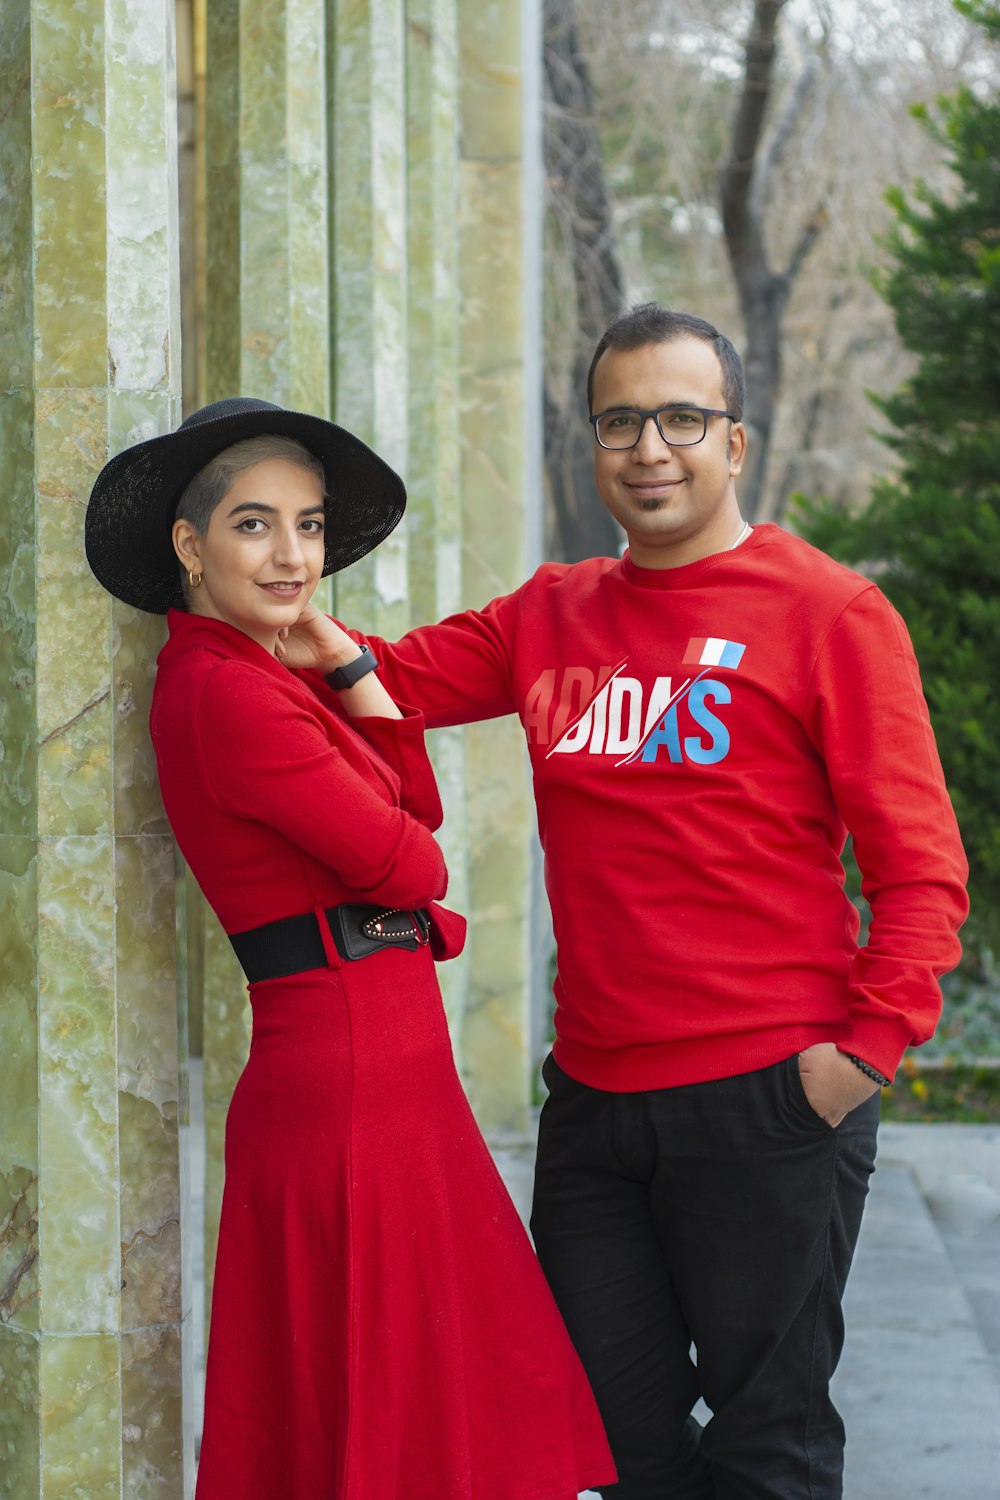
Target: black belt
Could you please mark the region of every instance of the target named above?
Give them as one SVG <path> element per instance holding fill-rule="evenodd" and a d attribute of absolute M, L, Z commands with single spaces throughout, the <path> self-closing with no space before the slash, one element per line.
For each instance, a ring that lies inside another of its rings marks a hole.
<path fill-rule="evenodd" d="M 254 983 L 327 966 L 327 957 L 317 915 L 311 912 L 274 921 L 228 937 L 249 983 Z M 359 960 L 387 948 L 415 951 L 429 941 L 430 917 L 425 909 L 389 910 L 376 906 L 346 904 L 325 909 L 325 915 L 333 942 L 340 957 L 346 961 Z"/>

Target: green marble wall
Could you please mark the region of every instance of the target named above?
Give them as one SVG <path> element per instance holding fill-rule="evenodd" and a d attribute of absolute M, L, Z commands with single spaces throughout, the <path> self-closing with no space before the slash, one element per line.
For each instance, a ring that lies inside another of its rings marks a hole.
<path fill-rule="evenodd" d="M 82 547 L 84 505 L 96 472 L 111 451 L 175 424 L 179 408 L 174 20 L 165 0 L 6 0 L 0 34 L 0 197 L 5 205 L 0 274 L 0 552 L 7 584 L 0 607 L 7 670 L 0 685 L 0 917 L 5 965 L 0 1047 L 0 1494 L 6 1497 L 180 1497 L 190 1483 L 193 1457 L 180 1332 L 186 1301 L 180 1273 L 181 1127 L 186 1061 L 176 1005 L 172 846 L 158 797 L 145 721 L 162 624 L 111 602 L 88 573 Z"/>
<path fill-rule="evenodd" d="M 463 505 L 463 603 L 476 606 L 522 582 L 536 560 L 532 548 L 533 475 L 527 473 L 526 341 L 541 334 L 524 326 L 524 265 L 525 211 L 523 165 L 525 108 L 522 90 L 522 28 L 533 5 L 480 5 L 477 0 L 459 0 L 460 86 L 459 235 L 461 474 Z M 529 837 L 533 811 L 520 726 L 508 721 L 471 727 L 468 732 L 471 976 L 463 1030 L 463 1061 L 480 1118 L 490 1130 L 525 1128 L 530 1070 L 530 935 L 534 885 Z"/>
<path fill-rule="evenodd" d="M 374 445 L 407 479 L 411 499 L 406 521 L 378 552 L 337 579 L 331 602 L 346 620 L 390 636 L 516 585 L 529 569 L 525 489 L 521 35 L 519 7 L 458 5 L 455 0 L 214 0 L 203 12 L 206 85 L 203 124 L 204 387 L 189 406 L 239 391 L 330 414 Z M 485 1129 L 523 1128 L 528 1109 L 528 973 L 531 811 L 519 729 L 494 724 L 479 730 L 437 733 L 431 743 L 447 811 L 443 840 L 452 875 L 451 900 L 473 918 L 468 954 L 440 972 L 459 1062 Z M 210 1278 L 221 1189 L 224 1110 L 247 1049 L 247 1012 L 240 975 L 213 919 L 201 913 L 190 925 L 203 988 L 207 1140 L 206 1251 Z"/>
<path fill-rule="evenodd" d="M 389 544 L 337 583 L 337 606 L 343 617 L 388 635 L 515 587 L 530 568 L 525 521 L 522 113 L 520 8 L 439 0 L 336 0 L 330 74 L 335 414 L 405 472 L 411 497 L 406 522 Z M 470 944 L 461 962 L 440 970 L 461 1069 L 484 1129 L 524 1129 L 529 1097 L 530 798 L 519 729 L 493 725 L 432 735 L 432 750 L 447 811 L 443 840 L 451 872 L 451 901 L 471 917 Z"/>
<path fill-rule="evenodd" d="M 8 585 L 0 605 L 7 671 L 0 686 L 0 903 L 5 961 L 0 1037 L 0 1497 L 160 1498 L 191 1492 L 190 1343 L 179 1331 L 191 1313 L 182 1240 L 187 995 L 204 1021 L 209 1267 L 221 1190 L 224 1111 L 248 1043 L 244 984 L 227 943 L 190 882 L 179 885 L 148 746 L 146 718 L 162 624 L 110 602 L 88 575 L 81 546 L 84 499 L 107 453 L 176 424 L 180 414 L 175 58 L 172 0 L 5 0 L 0 37 L 0 369 L 0 555 Z M 334 416 L 372 442 L 409 480 L 408 521 L 378 553 L 337 582 L 336 607 L 347 618 L 389 635 L 517 585 L 531 563 L 526 503 L 521 8 L 436 0 L 195 0 L 197 151 L 195 388 L 184 391 L 185 409 L 239 390 Z M 523 751 L 510 725 L 435 735 L 454 905 L 473 914 L 469 953 L 441 973 L 461 1067 L 485 1128 L 519 1127 L 526 1120 L 530 814 Z M 185 963 L 175 971 L 175 891 Z"/>
<path fill-rule="evenodd" d="M 205 285 L 203 389 L 190 395 L 191 408 L 239 392 L 325 415 L 330 411 L 329 263 L 326 65 L 327 6 L 317 0 L 213 0 L 199 12 L 206 83 L 200 125 L 203 140 L 204 206 L 199 226 Z M 189 943 L 196 953 L 204 1040 L 204 1097 L 206 1140 L 206 1288 L 209 1302 L 223 1180 L 224 1123 L 229 1098 L 246 1056 L 250 1025 L 243 978 L 227 940 L 205 905 L 189 897 Z"/>
<path fill-rule="evenodd" d="M 240 390 L 331 414 L 371 443 L 407 477 L 411 499 L 405 524 L 372 556 L 337 578 L 332 602 L 347 621 L 390 635 L 517 585 L 533 561 L 526 538 L 521 23 L 519 5 L 483 6 L 447 0 L 217 0 L 205 12 L 204 224 L 205 380 L 197 402 Z M 528 974 L 531 812 L 519 730 L 494 725 L 434 735 L 432 749 L 448 813 L 443 838 L 452 873 L 451 900 L 474 918 L 468 954 L 440 973 L 461 1067 L 485 1128 L 523 1128 L 529 1097 Z M 245 1052 L 245 1009 L 231 955 L 207 938 L 205 1086 L 209 1139 L 207 1246 L 211 1255 L 222 1178 L 219 1151 L 225 1104 Z"/>
<path fill-rule="evenodd" d="M 332 300 L 335 320 L 332 356 L 335 419 L 375 447 L 395 469 L 406 474 L 408 454 L 408 285 L 407 270 L 406 83 L 404 9 L 398 0 L 329 0 L 333 44 L 330 55 L 330 181 L 332 226 Z M 386 635 L 399 635 L 408 627 L 408 527 L 403 525 L 376 551 L 336 579 L 337 611 L 347 620 Z"/>
<path fill-rule="evenodd" d="M 409 0 L 405 41 L 407 170 L 408 400 L 407 509 L 409 624 L 439 619 L 461 608 L 463 526 L 459 360 L 461 320 L 459 285 L 458 190 L 458 134 L 459 66 L 457 18 L 454 0 Z M 447 815 L 440 836 L 449 870 L 449 901 L 461 912 L 469 911 L 469 869 L 466 731 L 457 729 L 434 732 L 428 740 Z M 438 969 L 457 1057 L 463 1067 L 463 1031 L 470 979 L 471 945 L 460 958 Z"/>

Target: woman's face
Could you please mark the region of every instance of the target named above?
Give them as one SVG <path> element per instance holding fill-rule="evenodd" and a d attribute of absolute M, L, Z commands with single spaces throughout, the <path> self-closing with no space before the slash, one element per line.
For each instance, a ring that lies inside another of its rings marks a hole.
<path fill-rule="evenodd" d="M 175 549 L 184 568 L 201 577 L 200 586 L 189 594 L 190 612 L 221 620 L 238 628 L 273 653 L 279 629 L 293 625 L 321 579 L 325 559 L 323 491 L 318 477 L 286 459 L 272 458 L 257 463 L 240 474 L 212 513 L 206 531 L 200 535 L 188 521 L 177 520 L 173 532 Z"/>

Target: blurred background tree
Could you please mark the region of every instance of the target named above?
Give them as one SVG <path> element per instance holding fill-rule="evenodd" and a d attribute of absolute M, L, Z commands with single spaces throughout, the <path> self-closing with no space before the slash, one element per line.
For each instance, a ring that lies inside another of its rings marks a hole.
<path fill-rule="evenodd" d="M 971 864 L 975 935 L 994 944 L 1000 936 L 1000 559 L 1000 106 L 994 93 L 964 85 L 930 111 L 920 106 L 913 113 L 949 170 L 950 179 L 941 191 L 920 180 L 909 193 L 898 187 L 887 194 L 894 222 L 883 243 L 887 258 L 875 284 L 892 313 L 899 342 L 915 357 L 911 372 L 892 395 L 871 397 L 891 427 L 882 439 L 897 457 L 896 471 L 874 484 L 869 505 L 847 508 L 830 499 L 799 500 L 795 515 L 796 528 L 817 546 L 873 574 L 907 621 L 919 660 L 940 750 Z M 1000 9 L 995 0 L 958 0 L 957 8 L 995 42 L 1000 42 Z"/>
<path fill-rule="evenodd" d="M 914 636 L 941 751 L 973 867 L 974 916 L 964 970 L 952 979 L 945 1023 L 926 1053 L 1000 1056 L 1000 986 L 990 951 L 1000 951 L 1000 479 L 1000 45 L 999 0 L 729 0 L 546 0 L 547 171 L 545 318 L 548 556 L 569 560 L 614 551 L 622 542 L 594 491 L 583 375 L 603 326 L 625 305 L 650 299 L 702 314 L 733 336 L 751 372 L 747 415 L 757 459 L 740 484 L 741 502 L 755 520 L 779 520 L 875 577 L 901 610 Z M 798 493 L 824 498 L 790 507 Z"/>
<path fill-rule="evenodd" d="M 582 377 L 600 331 L 622 306 L 650 298 L 703 314 L 731 334 L 752 367 L 749 413 L 758 463 L 741 488 L 754 519 L 783 519 L 793 491 L 823 492 L 839 507 L 864 498 L 887 462 L 877 436 L 888 424 L 868 403 L 865 390 L 893 391 L 913 366 L 871 278 L 888 253 L 880 245 L 892 222 L 885 189 L 924 176 L 931 191 L 948 192 L 948 172 L 910 106 L 958 87 L 996 87 L 997 64 L 975 23 L 945 0 L 884 0 L 878 8 L 845 0 L 546 0 L 547 178 L 545 325 L 550 556 L 571 559 L 613 550 L 620 539 L 604 518 L 590 478 L 590 441 Z M 722 203 L 743 188 L 742 218 L 752 233 L 743 291 L 733 273 L 732 213 L 728 246 Z M 781 354 L 769 394 L 765 342 L 753 328 L 753 285 L 773 313 L 770 355 Z"/>

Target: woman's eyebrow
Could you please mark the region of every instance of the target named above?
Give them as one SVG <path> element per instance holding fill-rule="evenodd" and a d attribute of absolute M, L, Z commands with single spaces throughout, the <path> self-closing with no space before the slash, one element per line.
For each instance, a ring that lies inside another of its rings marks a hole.
<path fill-rule="evenodd" d="M 246 511 L 274 515 L 278 514 L 277 508 L 268 504 L 255 502 L 241 502 L 228 513 L 229 518 Z M 307 516 L 324 513 L 326 507 L 321 503 L 304 508 L 297 513 L 299 517 Z"/>

